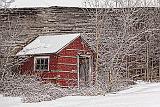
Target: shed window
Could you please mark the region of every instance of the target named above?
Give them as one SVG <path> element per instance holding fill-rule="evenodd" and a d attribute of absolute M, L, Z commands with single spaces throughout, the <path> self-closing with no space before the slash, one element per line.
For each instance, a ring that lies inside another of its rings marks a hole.
<path fill-rule="evenodd" d="M 38 71 L 48 71 L 49 69 L 49 57 L 36 57 L 35 60 L 35 70 Z"/>

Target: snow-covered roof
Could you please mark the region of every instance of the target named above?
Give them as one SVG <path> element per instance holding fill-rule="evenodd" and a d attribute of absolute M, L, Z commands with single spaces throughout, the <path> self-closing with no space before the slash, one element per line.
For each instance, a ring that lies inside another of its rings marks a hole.
<path fill-rule="evenodd" d="M 21 8 L 36 7 L 43 7 L 58 6 L 73 7 L 81 7 L 83 0 L 14 0 L 13 4 L 12 2 L 10 6 L 12 8 Z"/>
<path fill-rule="evenodd" d="M 87 7 L 89 8 L 94 7 L 92 8 L 96 7 L 93 5 L 95 4 L 94 0 L 5 0 L 8 1 L 13 1 L 9 7 L 12 8 L 22 8 L 39 7 L 49 7 L 53 6 L 70 7 Z M 132 3 L 134 8 L 136 3 L 138 7 L 144 7 L 145 3 L 147 3 L 147 6 L 154 7 L 159 4 L 158 1 L 158 0 L 157 1 L 153 0 L 138 0 L 139 2 L 139 4 L 137 4 L 137 0 L 131 0 L 131 5 Z M 107 3 L 109 8 L 112 7 L 116 7 L 118 3 L 113 0 L 108 0 Z M 126 0 L 121 0 L 122 2 L 123 3 L 119 2 L 117 2 L 121 4 L 119 5 L 125 7 L 128 6 L 128 2 L 127 4 Z M 104 0 L 99 0 L 100 6 L 105 6 L 106 8 L 106 1 Z M 3 2 L 2 0 L 0 3 Z M 90 3 L 87 2 L 90 1 Z M 85 4 L 86 2 L 87 4 L 87 5 Z"/>
<path fill-rule="evenodd" d="M 40 36 L 36 38 L 36 39 L 26 46 L 19 52 L 17 53 L 18 57 L 20 55 L 29 55 L 40 54 L 51 53 L 55 53 L 62 49 L 63 48 L 71 42 L 80 36 L 80 34 L 66 34 L 64 35 L 52 35 Z"/>

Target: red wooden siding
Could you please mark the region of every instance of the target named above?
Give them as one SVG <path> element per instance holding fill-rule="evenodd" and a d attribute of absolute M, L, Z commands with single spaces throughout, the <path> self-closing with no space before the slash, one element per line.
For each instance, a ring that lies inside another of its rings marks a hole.
<path fill-rule="evenodd" d="M 32 72 L 35 70 L 34 69 L 34 59 L 33 57 L 28 59 L 26 62 L 24 62 L 21 68 L 23 72 L 23 73 L 27 73 L 29 71 L 34 73 L 39 76 L 42 77 L 43 80 L 53 82 L 61 86 L 76 86 L 77 84 L 77 56 L 79 52 L 86 54 L 86 52 L 90 52 L 91 54 L 91 51 L 87 46 L 82 40 L 81 37 L 78 37 L 78 38 L 69 44 L 63 49 L 59 51 L 59 52 L 55 54 L 55 53 L 47 55 L 44 54 L 43 56 L 49 56 L 50 58 L 49 67 L 49 71 L 43 71 L 45 72 L 39 71 Z"/>
<path fill-rule="evenodd" d="M 57 70 L 57 66 L 58 56 L 55 54 L 51 54 L 50 56 L 49 69 L 50 71 L 55 70 Z"/>
<path fill-rule="evenodd" d="M 58 63 L 63 63 L 76 64 L 77 62 L 77 58 L 73 58 L 69 57 L 71 58 L 67 57 L 58 57 Z"/>
<path fill-rule="evenodd" d="M 34 58 L 32 56 L 30 59 L 29 57 L 26 61 L 25 59 L 25 62 L 23 62 L 20 68 L 21 69 L 21 73 L 24 74 L 32 74 L 34 70 L 34 65 L 33 67 L 34 63 Z"/>

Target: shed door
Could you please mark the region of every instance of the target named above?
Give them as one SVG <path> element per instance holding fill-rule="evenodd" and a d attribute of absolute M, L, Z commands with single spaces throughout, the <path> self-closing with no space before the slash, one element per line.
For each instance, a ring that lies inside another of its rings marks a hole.
<path fill-rule="evenodd" d="M 79 59 L 79 80 L 80 84 L 78 85 L 83 86 L 88 86 L 89 85 L 89 81 L 90 67 L 91 67 L 90 64 L 90 58 L 88 57 L 80 56 Z"/>

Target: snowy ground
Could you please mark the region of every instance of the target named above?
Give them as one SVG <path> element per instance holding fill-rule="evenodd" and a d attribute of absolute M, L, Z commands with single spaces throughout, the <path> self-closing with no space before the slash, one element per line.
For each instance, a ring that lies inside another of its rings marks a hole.
<path fill-rule="evenodd" d="M 21 99 L 20 98 L 6 97 L 0 96 L 0 107 L 160 107 L 160 83 L 145 83 L 141 82 L 127 90 L 122 91 L 115 94 L 109 94 L 105 96 L 94 96 L 90 97 L 82 96 L 70 96 L 58 99 L 53 101 L 49 101 L 37 103 L 21 103 Z"/>

